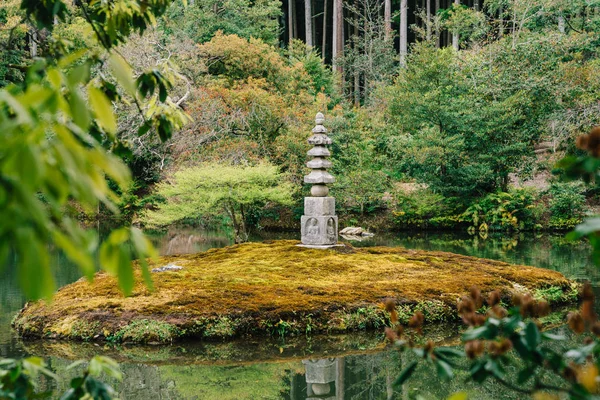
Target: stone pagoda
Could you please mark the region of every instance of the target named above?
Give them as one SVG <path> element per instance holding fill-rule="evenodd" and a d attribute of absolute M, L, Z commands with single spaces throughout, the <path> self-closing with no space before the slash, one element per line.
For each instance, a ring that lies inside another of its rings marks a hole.
<path fill-rule="evenodd" d="M 338 218 L 335 214 L 335 197 L 328 197 L 329 191 L 327 184 L 333 183 L 336 179 L 326 170 L 333 165 L 328 159 L 330 153 L 327 147 L 333 142 L 327 135 L 327 129 L 323 126 L 324 116 L 319 112 L 316 116 L 316 126 L 312 131 L 313 135 L 308 139 L 308 143 L 314 146 L 307 154 L 313 158 L 307 163 L 307 167 L 312 169 L 311 173 L 304 178 L 305 183 L 312 184 L 311 191 L 312 197 L 305 197 L 304 204 L 304 214 L 301 218 L 301 234 L 302 246 L 314 248 L 327 248 L 337 245 L 338 233 Z"/>

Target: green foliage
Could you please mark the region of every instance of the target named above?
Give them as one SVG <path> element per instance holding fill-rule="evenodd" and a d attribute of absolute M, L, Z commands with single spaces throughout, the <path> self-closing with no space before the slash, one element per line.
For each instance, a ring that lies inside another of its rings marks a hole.
<path fill-rule="evenodd" d="M 186 7 L 176 3 L 172 5 L 168 11 L 167 16 L 161 23 L 161 27 L 168 35 L 172 35 L 178 40 L 191 37 L 197 43 L 204 43 L 210 41 L 216 33 L 220 31 L 226 35 L 235 35 L 246 39 L 255 38 L 275 46 L 278 42 L 280 29 L 278 20 L 281 15 L 281 2 L 277 0 L 261 0 L 257 1 L 241 0 L 195 0 L 193 5 Z"/>
<path fill-rule="evenodd" d="M 208 164 L 202 166 L 183 169 L 175 173 L 172 183 L 160 183 L 157 188 L 157 193 L 166 199 L 166 203 L 160 206 L 160 210 L 147 212 L 142 220 L 149 226 L 155 227 L 164 226 L 187 219 L 193 219 L 209 215 L 227 215 L 236 231 L 237 236 L 246 235 L 245 222 L 246 214 L 249 210 L 263 206 L 268 202 L 287 205 L 291 204 L 292 187 L 277 170 L 275 166 L 264 164 L 253 166 L 240 167 L 215 164 Z"/>
<path fill-rule="evenodd" d="M 451 210 L 445 203 L 445 199 L 442 195 L 437 194 L 426 188 L 416 188 L 416 190 L 407 192 L 401 191 L 396 197 L 396 203 L 393 211 L 395 223 L 400 227 L 424 227 L 446 217 L 450 217 Z"/>
<path fill-rule="evenodd" d="M 331 69 L 325 64 L 315 48 L 309 47 L 299 40 L 293 40 L 289 45 L 287 52 L 289 57 L 290 64 L 293 65 L 300 63 L 310 78 L 312 87 L 309 90 L 311 94 L 316 95 L 319 93 L 324 93 L 329 96 L 334 96 L 336 90 L 334 84 L 334 79 Z"/>
<path fill-rule="evenodd" d="M 414 46 L 408 65 L 389 92 L 389 112 L 400 132 L 395 145 L 400 170 L 429 185 L 432 190 L 448 197 L 460 197 L 464 199 L 484 194 L 499 188 L 506 190 L 508 182 L 508 174 L 524 162 L 525 156 L 533 154 L 532 149 L 526 141 L 533 139 L 528 131 L 522 128 L 527 116 L 525 111 L 531 102 L 526 93 L 520 91 L 492 92 L 487 86 L 473 87 L 470 79 L 489 79 L 485 75 L 489 72 L 483 58 L 472 57 L 467 71 L 457 54 L 450 49 L 437 50 L 427 43 Z M 469 77 L 476 73 L 479 77 Z"/>
<path fill-rule="evenodd" d="M 550 210 L 553 219 L 559 220 L 572 219 L 579 219 L 583 216 L 586 205 L 586 199 L 584 193 L 584 186 L 580 183 L 573 183 L 555 182 L 550 187 L 548 191 L 551 197 L 549 202 Z"/>
<path fill-rule="evenodd" d="M 120 191 L 128 186 L 131 173 L 117 155 L 127 154 L 127 147 L 117 139 L 117 121 L 113 111 L 113 102 L 132 101 L 140 107 L 147 107 L 147 112 L 142 115 L 144 129 L 156 128 L 161 139 L 169 137 L 172 130 L 181 126 L 186 119 L 182 112 L 165 103 L 167 83 L 164 79 L 155 81 L 159 93 L 146 101 L 145 96 L 153 91 L 145 78 L 134 82 L 130 65 L 117 53 L 108 51 L 113 47 L 124 42 L 131 33 L 144 33 L 165 10 L 171 0 L 159 0 L 148 4 L 136 1 L 76 3 L 85 21 L 93 30 L 98 46 L 84 47 L 65 56 L 62 51 L 69 51 L 70 44 L 55 37 L 53 46 L 61 50 L 52 57 L 36 59 L 27 71 L 24 84 L 11 84 L 0 91 L 0 219 L 7 222 L 0 227 L 0 264 L 12 249 L 17 255 L 21 286 L 29 298 L 51 298 L 55 288 L 49 265 L 48 241 L 57 246 L 91 279 L 96 269 L 95 251 L 100 248 L 99 266 L 119 277 L 121 288 L 128 294 L 133 286 L 133 275 L 130 264 L 132 257 L 146 257 L 153 254 L 152 247 L 138 229 L 117 229 L 99 248 L 97 233 L 85 230 L 74 220 L 62 213 L 67 205 L 76 205 L 86 212 L 97 210 L 100 204 L 117 214 L 118 194 L 107 184 L 108 177 Z M 69 12 L 64 2 L 58 0 L 46 2 L 23 1 L 20 6 L 33 24 L 50 32 L 55 28 L 55 19 L 64 20 Z M 96 76 L 95 69 L 105 63 L 110 64 L 111 80 L 101 73 Z M 151 281 L 144 267 L 146 282 Z M 153 69 L 151 73 L 155 78 L 157 74 Z"/>
<path fill-rule="evenodd" d="M 44 392 L 38 392 L 36 383 L 37 378 L 40 374 L 54 380 L 59 378 L 49 370 L 43 359 L 34 357 L 18 360 L 0 359 L 0 398 L 19 400 L 57 398 L 55 393 L 51 390 Z M 118 364 L 110 358 L 101 356 L 95 356 L 89 362 L 82 375 L 72 379 L 70 387 L 60 398 L 66 400 L 90 399 L 95 400 L 109 400 L 116 397 L 116 391 L 111 387 L 100 380 L 100 376 L 108 376 L 119 381 L 123 379 Z M 78 361 L 70 365 L 67 369 L 72 369 L 83 365 L 84 361 Z"/>
<path fill-rule="evenodd" d="M 141 319 L 132 321 L 113 335 L 110 339 L 117 342 L 151 343 L 168 343 L 172 342 L 174 338 L 181 336 L 181 332 L 178 328 L 169 323 L 155 320 Z"/>
<path fill-rule="evenodd" d="M 436 373 L 441 380 L 451 380 L 460 371 L 466 371 L 468 380 L 480 385 L 493 381 L 512 391 L 525 395 L 531 395 L 542 392 L 557 392 L 566 394 L 570 399 L 594 399 L 596 390 L 596 378 L 598 374 L 597 357 L 600 350 L 597 338 L 575 348 L 566 348 L 562 344 L 566 338 L 561 335 L 542 332 L 534 320 L 523 317 L 524 312 L 518 307 L 509 309 L 506 317 L 489 316 L 484 323 L 469 328 L 461 337 L 466 350 L 452 348 L 434 347 L 430 344 L 422 348 L 411 348 L 417 359 L 404 368 L 394 383 L 397 386 L 407 381 L 416 371 L 419 363 L 427 363 L 435 367 Z M 394 339 L 397 347 L 402 351 L 408 351 L 407 343 L 402 340 Z"/>
<path fill-rule="evenodd" d="M 462 220 L 469 223 L 474 227 L 481 230 L 515 230 L 532 229 L 537 223 L 534 212 L 536 196 L 533 191 L 524 189 L 517 189 L 510 192 L 504 192 L 492 193 L 481 199 L 470 206 L 462 215 Z"/>

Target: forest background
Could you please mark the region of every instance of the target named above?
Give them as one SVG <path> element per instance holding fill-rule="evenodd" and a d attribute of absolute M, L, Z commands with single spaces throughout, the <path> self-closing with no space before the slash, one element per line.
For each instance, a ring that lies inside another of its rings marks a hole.
<path fill-rule="evenodd" d="M 566 155 L 581 155 L 574 140 L 597 123 L 600 116 L 600 0 L 496 0 L 464 2 L 450 1 L 309 0 L 299 1 L 193 0 L 186 6 L 178 2 L 171 4 L 154 28 L 117 47 L 120 55 L 131 64 L 138 81 L 142 71 L 151 70 L 173 83 L 167 103 L 186 112 L 190 121 L 180 129 L 168 129 L 157 136 L 144 127 L 143 113 L 157 104 L 151 102 L 140 112 L 138 104 L 117 103 L 118 140 L 127 146 L 114 153 L 123 158 L 133 173 L 133 186 L 120 191 L 121 218 L 159 228 L 178 222 L 233 226 L 241 240 L 250 228 L 294 229 L 301 213 L 308 136 L 316 113 L 324 111 L 333 142 L 332 172 L 337 179 L 332 193 L 336 197 L 342 225 L 359 224 L 374 230 L 420 228 L 494 230 L 570 229 L 600 203 L 596 183 L 564 183 L 554 177 L 556 162 Z M 57 37 L 73 52 L 100 45 L 77 7 L 63 19 L 55 19 L 52 31 L 23 22 L 19 1 L 9 0 L 0 10 L 0 86 L 25 82 L 25 71 L 40 57 L 52 56 Z M 83 213 L 86 219 L 103 218 L 103 209 Z M 105 76 L 108 64 L 93 69 L 92 76 Z M 202 179 L 204 190 L 198 191 L 194 180 Z M 244 188 L 232 194 L 232 187 Z"/>

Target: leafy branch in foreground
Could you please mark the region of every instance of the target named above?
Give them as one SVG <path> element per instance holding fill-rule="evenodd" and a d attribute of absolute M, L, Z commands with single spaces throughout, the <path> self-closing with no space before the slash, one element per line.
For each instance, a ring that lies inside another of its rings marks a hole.
<path fill-rule="evenodd" d="M 189 118 L 168 99 L 167 91 L 173 84 L 158 70 L 143 71 L 136 79 L 130 66 L 115 48 L 133 33 L 142 33 L 156 22 L 173 0 L 112 0 L 106 1 L 84 0 L 70 7 L 60 0 L 42 2 L 22 0 L 21 7 L 31 25 L 52 32 L 56 20 L 64 20 L 71 13 L 81 13 L 96 35 L 98 45 L 70 52 L 68 43 L 58 43 L 51 47 L 63 50 L 43 58 L 35 58 L 27 70 L 23 83 L 8 85 L 0 91 L 0 221 L 0 267 L 4 266 L 10 253 L 16 254 L 20 286 L 28 298 L 51 298 L 56 286 L 50 269 L 48 242 L 61 249 L 91 280 L 96 269 L 95 252 L 100 249 L 99 266 L 119 277 L 120 285 L 125 294 L 129 294 L 134 284 L 130 262 L 133 257 L 145 258 L 154 254 L 153 247 L 138 229 L 116 229 L 100 246 L 97 233 L 83 229 L 75 219 L 65 214 L 67 205 L 92 213 L 101 205 L 116 214 L 119 195 L 130 183 L 130 172 L 121 159 L 130 153 L 126 145 L 119 140 L 117 119 L 113 110 L 113 104 L 134 102 L 144 117 L 139 134 L 155 129 L 164 141 Z M 146 282 L 150 282 L 146 267 L 142 265 Z"/>
<path fill-rule="evenodd" d="M 20 360 L 6 359 L 0 359 L 0 399 L 26 400 L 37 399 L 58 398 L 51 390 L 40 392 L 37 385 L 38 377 L 42 375 L 57 382 L 59 379 L 53 372 L 48 369 L 43 359 L 35 357 L 31 357 Z M 100 378 L 104 376 L 112 378 L 118 381 L 122 381 L 122 374 L 117 363 L 109 358 L 101 356 L 95 356 L 88 363 L 82 374 L 72 379 L 70 383 L 70 387 L 59 399 L 64 400 L 77 400 L 82 399 L 109 400 L 115 397 L 116 393 L 112 387 L 102 382 Z M 67 371 L 87 363 L 83 361 L 78 361 L 68 366 Z"/>
<path fill-rule="evenodd" d="M 420 361 L 433 365 L 439 378 L 449 380 L 455 377 L 457 370 L 467 375 L 467 379 L 481 385 L 487 380 L 492 380 L 515 392 L 528 395 L 543 393 L 553 393 L 565 395 L 572 399 L 596 399 L 598 391 L 597 381 L 600 365 L 600 323 L 594 310 L 594 295 L 590 284 L 585 284 L 581 291 L 582 304 L 579 312 L 569 314 L 568 323 L 572 331 L 579 335 L 590 331 L 595 335 L 585 337 L 581 346 L 571 348 L 561 345 L 565 337 L 542 331 L 538 320 L 550 312 L 548 302 L 535 300 L 528 294 L 514 296 L 509 310 L 502 306 L 499 291 L 491 292 L 485 302 L 477 287 L 473 288 L 469 296 L 464 296 L 458 304 L 458 310 L 463 320 L 469 327 L 462 337 L 464 349 L 435 347 L 431 341 L 422 347 L 415 347 L 411 341 L 404 340 L 403 328 L 397 324 L 394 302 L 390 302 L 386 305 L 396 329 L 386 327 L 386 336 L 401 352 L 409 350 L 413 351 Z M 419 361 L 414 361 L 401 372 L 395 382 L 396 387 L 401 385 L 412 376 L 419 365 Z M 423 314 L 416 313 L 408 324 L 419 331 L 423 321 Z M 485 314 L 477 311 L 482 309 L 485 303 L 487 310 Z M 508 370 L 518 369 L 517 375 Z"/>

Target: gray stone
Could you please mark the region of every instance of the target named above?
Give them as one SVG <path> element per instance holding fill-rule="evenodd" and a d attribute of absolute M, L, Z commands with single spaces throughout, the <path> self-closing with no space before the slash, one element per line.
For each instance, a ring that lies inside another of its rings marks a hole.
<path fill-rule="evenodd" d="M 309 168 L 314 169 L 324 169 L 332 167 L 332 162 L 328 160 L 319 158 L 316 158 L 312 160 L 308 162 L 307 162 L 306 166 Z"/>
<path fill-rule="evenodd" d="M 328 145 L 332 144 L 332 140 L 326 135 L 321 134 L 317 134 L 312 136 L 308 139 L 308 143 L 314 145 Z"/>
<path fill-rule="evenodd" d="M 171 271 L 179 271 L 183 269 L 183 267 L 175 265 L 176 264 L 169 264 L 164 266 L 152 269 L 152 272 L 155 273 Z"/>
<path fill-rule="evenodd" d="M 336 364 L 335 359 L 320 359 L 316 360 L 301 360 L 305 367 L 305 375 L 307 383 L 313 383 L 324 384 L 336 381 Z"/>
<path fill-rule="evenodd" d="M 311 195 L 314 197 L 327 197 L 329 193 L 329 189 L 326 185 L 322 184 L 316 184 L 311 187 Z"/>
<path fill-rule="evenodd" d="M 357 236 L 366 236 L 370 237 L 375 235 L 367 231 L 361 227 L 346 227 L 339 232 L 340 235 Z"/>
<path fill-rule="evenodd" d="M 335 182 L 335 178 L 325 170 L 313 170 L 309 175 L 305 176 L 304 181 L 306 183 L 314 184 L 333 183 Z"/>
<path fill-rule="evenodd" d="M 334 215 L 322 216 L 305 216 L 307 215 L 301 217 L 301 229 L 302 243 L 305 245 L 333 245 L 337 244 L 338 236 L 337 230 L 338 228 L 338 217 Z"/>
<path fill-rule="evenodd" d="M 331 197 L 305 197 L 304 202 L 304 215 L 309 216 L 322 216 L 335 215 L 335 198 Z"/>
<path fill-rule="evenodd" d="M 317 157 L 328 157 L 331 155 L 328 149 L 324 147 L 315 147 L 311 149 L 306 153 L 310 156 Z"/>
<path fill-rule="evenodd" d="M 313 170 L 304 179 L 304 183 L 312 184 L 311 191 L 312 197 L 305 198 L 305 212 L 301 219 L 302 246 L 313 248 L 329 248 L 337 245 L 338 235 L 338 219 L 335 215 L 335 201 L 333 197 L 328 197 L 329 191 L 327 184 L 335 182 L 335 178 L 326 170 L 333 165 L 327 158 L 331 155 L 326 146 L 332 143 L 331 139 L 326 135 L 327 131 L 323 125 L 324 119 L 323 114 L 318 113 L 315 120 L 317 126 L 312 130 L 313 134 L 308 140 L 314 147 L 307 152 L 308 156 L 314 157 L 306 165 Z"/>

